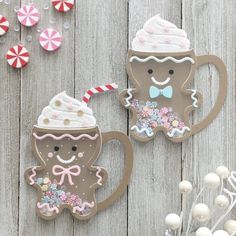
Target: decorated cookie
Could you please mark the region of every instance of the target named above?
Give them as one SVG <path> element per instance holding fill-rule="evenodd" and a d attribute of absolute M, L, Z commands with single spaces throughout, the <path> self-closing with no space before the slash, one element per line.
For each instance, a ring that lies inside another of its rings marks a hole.
<path fill-rule="evenodd" d="M 19 21 L 22 25 L 27 27 L 31 27 L 37 24 L 39 20 L 39 12 L 36 7 L 35 7 L 32 5 L 23 5 L 25 6 L 21 7 L 17 13 L 17 16 Z"/>
<path fill-rule="evenodd" d="M 166 216 L 165 223 L 167 228 L 163 236 L 174 236 L 178 235 L 193 236 L 191 235 L 200 236 L 231 236 L 235 235 L 236 229 L 236 221 L 228 218 L 236 204 L 236 172 L 234 171 L 230 172 L 228 168 L 224 166 L 219 166 L 216 171 L 205 175 L 204 180 L 203 187 L 195 197 L 190 199 L 187 195 L 191 194 L 193 186 L 189 181 L 183 180 L 179 185 L 179 190 L 186 202 L 184 200 L 184 205 L 187 203 L 191 206 L 190 210 L 184 210 L 180 215 L 173 213 Z M 205 195 L 212 196 L 212 201 L 205 202 L 204 197 Z M 190 209 L 184 206 L 182 209 Z M 182 217 L 187 216 L 189 217 Z"/>
<path fill-rule="evenodd" d="M 131 125 L 131 136 L 140 141 L 146 142 L 154 138 L 156 133 L 161 130 L 167 137 L 167 138 L 175 142 L 180 142 L 203 129 L 214 119 L 219 112 L 226 96 L 227 88 L 227 75 L 225 66 L 221 60 L 217 57 L 212 55 L 196 56 L 192 48 L 190 50 L 190 42 L 185 31 L 156 15 L 150 19 L 144 24 L 143 29 L 139 30 L 132 42 L 132 49 L 130 49 L 128 54 L 127 69 L 128 75 L 134 86 L 134 87 L 123 91 L 120 95 L 120 100 L 123 106 L 131 111 L 132 116 Z M 197 124 L 191 124 L 189 117 L 190 113 L 200 107 L 202 102 L 202 95 L 195 89 L 191 87 L 195 72 L 199 67 L 208 63 L 213 64 L 217 69 L 219 73 L 219 90 L 217 100 L 209 114 Z"/>
<path fill-rule="evenodd" d="M 97 125 L 96 120 L 92 111 L 87 105 L 87 102 L 81 102 L 69 96 L 64 91 L 54 97 L 44 109 L 38 119 L 37 125 L 33 129 L 33 152 L 41 165 L 29 168 L 25 173 L 25 178 L 28 184 L 34 187 L 38 192 L 38 196 L 36 204 L 37 213 L 41 217 L 49 220 L 58 216 L 64 208 L 68 208 L 73 216 L 82 220 L 88 219 L 95 215 L 97 211 L 104 209 L 113 203 L 125 190 L 131 174 L 133 157 L 131 144 L 127 136 L 121 132 L 113 131 L 106 133 L 102 133 Z M 113 139 L 119 140 L 124 145 L 125 153 L 125 161 L 124 174 L 120 184 L 110 197 L 101 202 L 96 202 L 95 190 L 104 186 L 108 177 L 106 170 L 99 166 L 94 164 L 100 153 L 103 144 Z"/>
<path fill-rule="evenodd" d="M 9 22 L 4 16 L 0 15 L 0 36 L 1 36 L 5 34 L 6 34 L 9 29 Z"/>
<path fill-rule="evenodd" d="M 62 37 L 60 33 L 56 30 L 51 28 L 46 28 L 40 35 L 39 40 L 41 47 L 47 51 L 54 51 L 58 49 L 61 45 L 62 41 Z"/>
<path fill-rule="evenodd" d="M 5 56 L 9 65 L 13 67 L 18 69 L 23 67 L 27 65 L 29 61 L 29 54 L 27 50 L 23 45 L 19 44 L 9 49 Z"/>
<path fill-rule="evenodd" d="M 74 4 L 74 0 L 52 0 L 52 4 L 57 11 L 62 12 L 67 12 L 73 8 Z"/>

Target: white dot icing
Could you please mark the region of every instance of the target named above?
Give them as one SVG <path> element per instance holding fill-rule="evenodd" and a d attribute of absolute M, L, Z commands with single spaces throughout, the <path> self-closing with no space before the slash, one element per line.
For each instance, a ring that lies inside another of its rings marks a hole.
<path fill-rule="evenodd" d="M 174 52 L 185 51 L 189 50 L 190 46 L 190 42 L 185 31 L 181 29 L 177 28 L 177 26 L 172 23 L 162 19 L 158 14 L 150 19 L 144 24 L 143 29 L 139 30 L 136 35 L 132 42 L 132 49 L 136 51 L 149 52 Z"/>
<path fill-rule="evenodd" d="M 66 92 L 63 92 L 53 97 L 48 106 L 44 108 L 41 114 L 38 119 L 38 127 L 49 128 L 90 128 L 96 126 L 96 120 L 91 109 L 81 102 L 67 95 Z M 78 111 L 82 111 L 83 115 L 78 116 Z M 49 122 L 47 124 L 43 121 L 48 118 Z M 69 123 L 65 124 L 65 120 L 69 120 Z"/>

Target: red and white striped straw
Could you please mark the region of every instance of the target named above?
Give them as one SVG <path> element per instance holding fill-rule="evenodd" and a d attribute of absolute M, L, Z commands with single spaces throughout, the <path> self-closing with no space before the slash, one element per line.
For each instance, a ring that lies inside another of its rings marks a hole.
<path fill-rule="evenodd" d="M 89 89 L 85 94 L 82 100 L 82 101 L 86 106 L 90 100 L 91 96 L 93 96 L 95 94 L 102 93 L 104 92 L 113 90 L 118 88 L 118 85 L 114 83 L 110 84 L 104 85 Z"/>

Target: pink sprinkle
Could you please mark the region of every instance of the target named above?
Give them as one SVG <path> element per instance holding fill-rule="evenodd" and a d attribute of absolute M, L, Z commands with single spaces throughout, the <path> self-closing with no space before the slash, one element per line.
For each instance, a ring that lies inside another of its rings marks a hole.
<path fill-rule="evenodd" d="M 68 110 L 73 110 L 73 108 L 72 104 L 69 104 L 67 107 Z"/>
<path fill-rule="evenodd" d="M 156 121 L 152 121 L 151 123 L 151 127 L 154 128 L 156 128 L 158 125 Z"/>
<path fill-rule="evenodd" d="M 58 113 L 53 113 L 52 115 L 52 119 L 57 119 L 59 115 Z"/>
<path fill-rule="evenodd" d="M 163 114 L 167 114 L 168 112 L 168 108 L 166 107 L 162 107 L 164 108 L 161 108 L 160 112 Z"/>
<path fill-rule="evenodd" d="M 148 33 L 153 34 L 154 32 L 154 28 L 150 27 L 147 27 L 146 30 Z"/>
<path fill-rule="evenodd" d="M 170 123 L 166 123 L 168 122 L 164 123 L 164 125 L 163 126 L 167 129 L 171 128 L 170 127 Z"/>
<path fill-rule="evenodd" d="M 184 128 L 185 126 L 184 122 L 180 122 L 179 125 L 180 128 Z"/>
<path fill-rule="evenodd" d="M 171 30 L 168 28 L 164 28 L 163 31 L 167 33 Z"/>
<path fill-rule="evenodd" d="M 144 37 L 141 36 L 138 38 L 140 43 L 144 43 L 145 41 Z"/>
<path fill-rule="evenodd" d="M 53 153 L 51 152 L 48 153 L 48 158 L 52 158 L 53 157 Z"/>
<path fill-rule="evenodd" d="M 168 117 L 167 116 L 163 116 L 162 119 L 162 120 L 165 124 L 168 120 Z"/>

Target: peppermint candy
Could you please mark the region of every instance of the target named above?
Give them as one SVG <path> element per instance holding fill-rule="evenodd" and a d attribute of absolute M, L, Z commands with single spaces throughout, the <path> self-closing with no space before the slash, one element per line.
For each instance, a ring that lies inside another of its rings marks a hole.
<path fill-rule="evenodd" d="M 23 45 L 19 44 L 9 49 L 6 55 L 6 57 L 8 64 L 14 68 L 21 68 L 27 65 L 29 61 L 29 54 L 25 47 Z"/>
<path fill-rule="evenodd" d="M 4 16 L 0 15 L 0 36 L 5 35 L 3 34 L 7 34 L 6 33 L 9 29 L 9 22 L 8 21 Z"/>
<path fill-rule="evenodd" d="M 52 0 L 52 4 L 57 11 L 62 12 L 66 12 L 73 8 L 74 4 L 74 0 Z"/>
<path fill-rule="evenodd" d="M 17 16 L 19 21 L 22 25 L 27 27 L 31 27 L 37 24 L 39 20 L 39 11 L 32 5 L 24 5 L 22 8 L 21 7 L 17 13 Z"/>
<path fill-rule="evenodd" d="M 40 35 L 39 40 L 40 44 L 45 50 L 50 51 L 54 51 L 58 49 L 61 45 L 62 41 L 62 37 L 59 32 L 54 29 L 50 28 L 46 28 Z"/>

